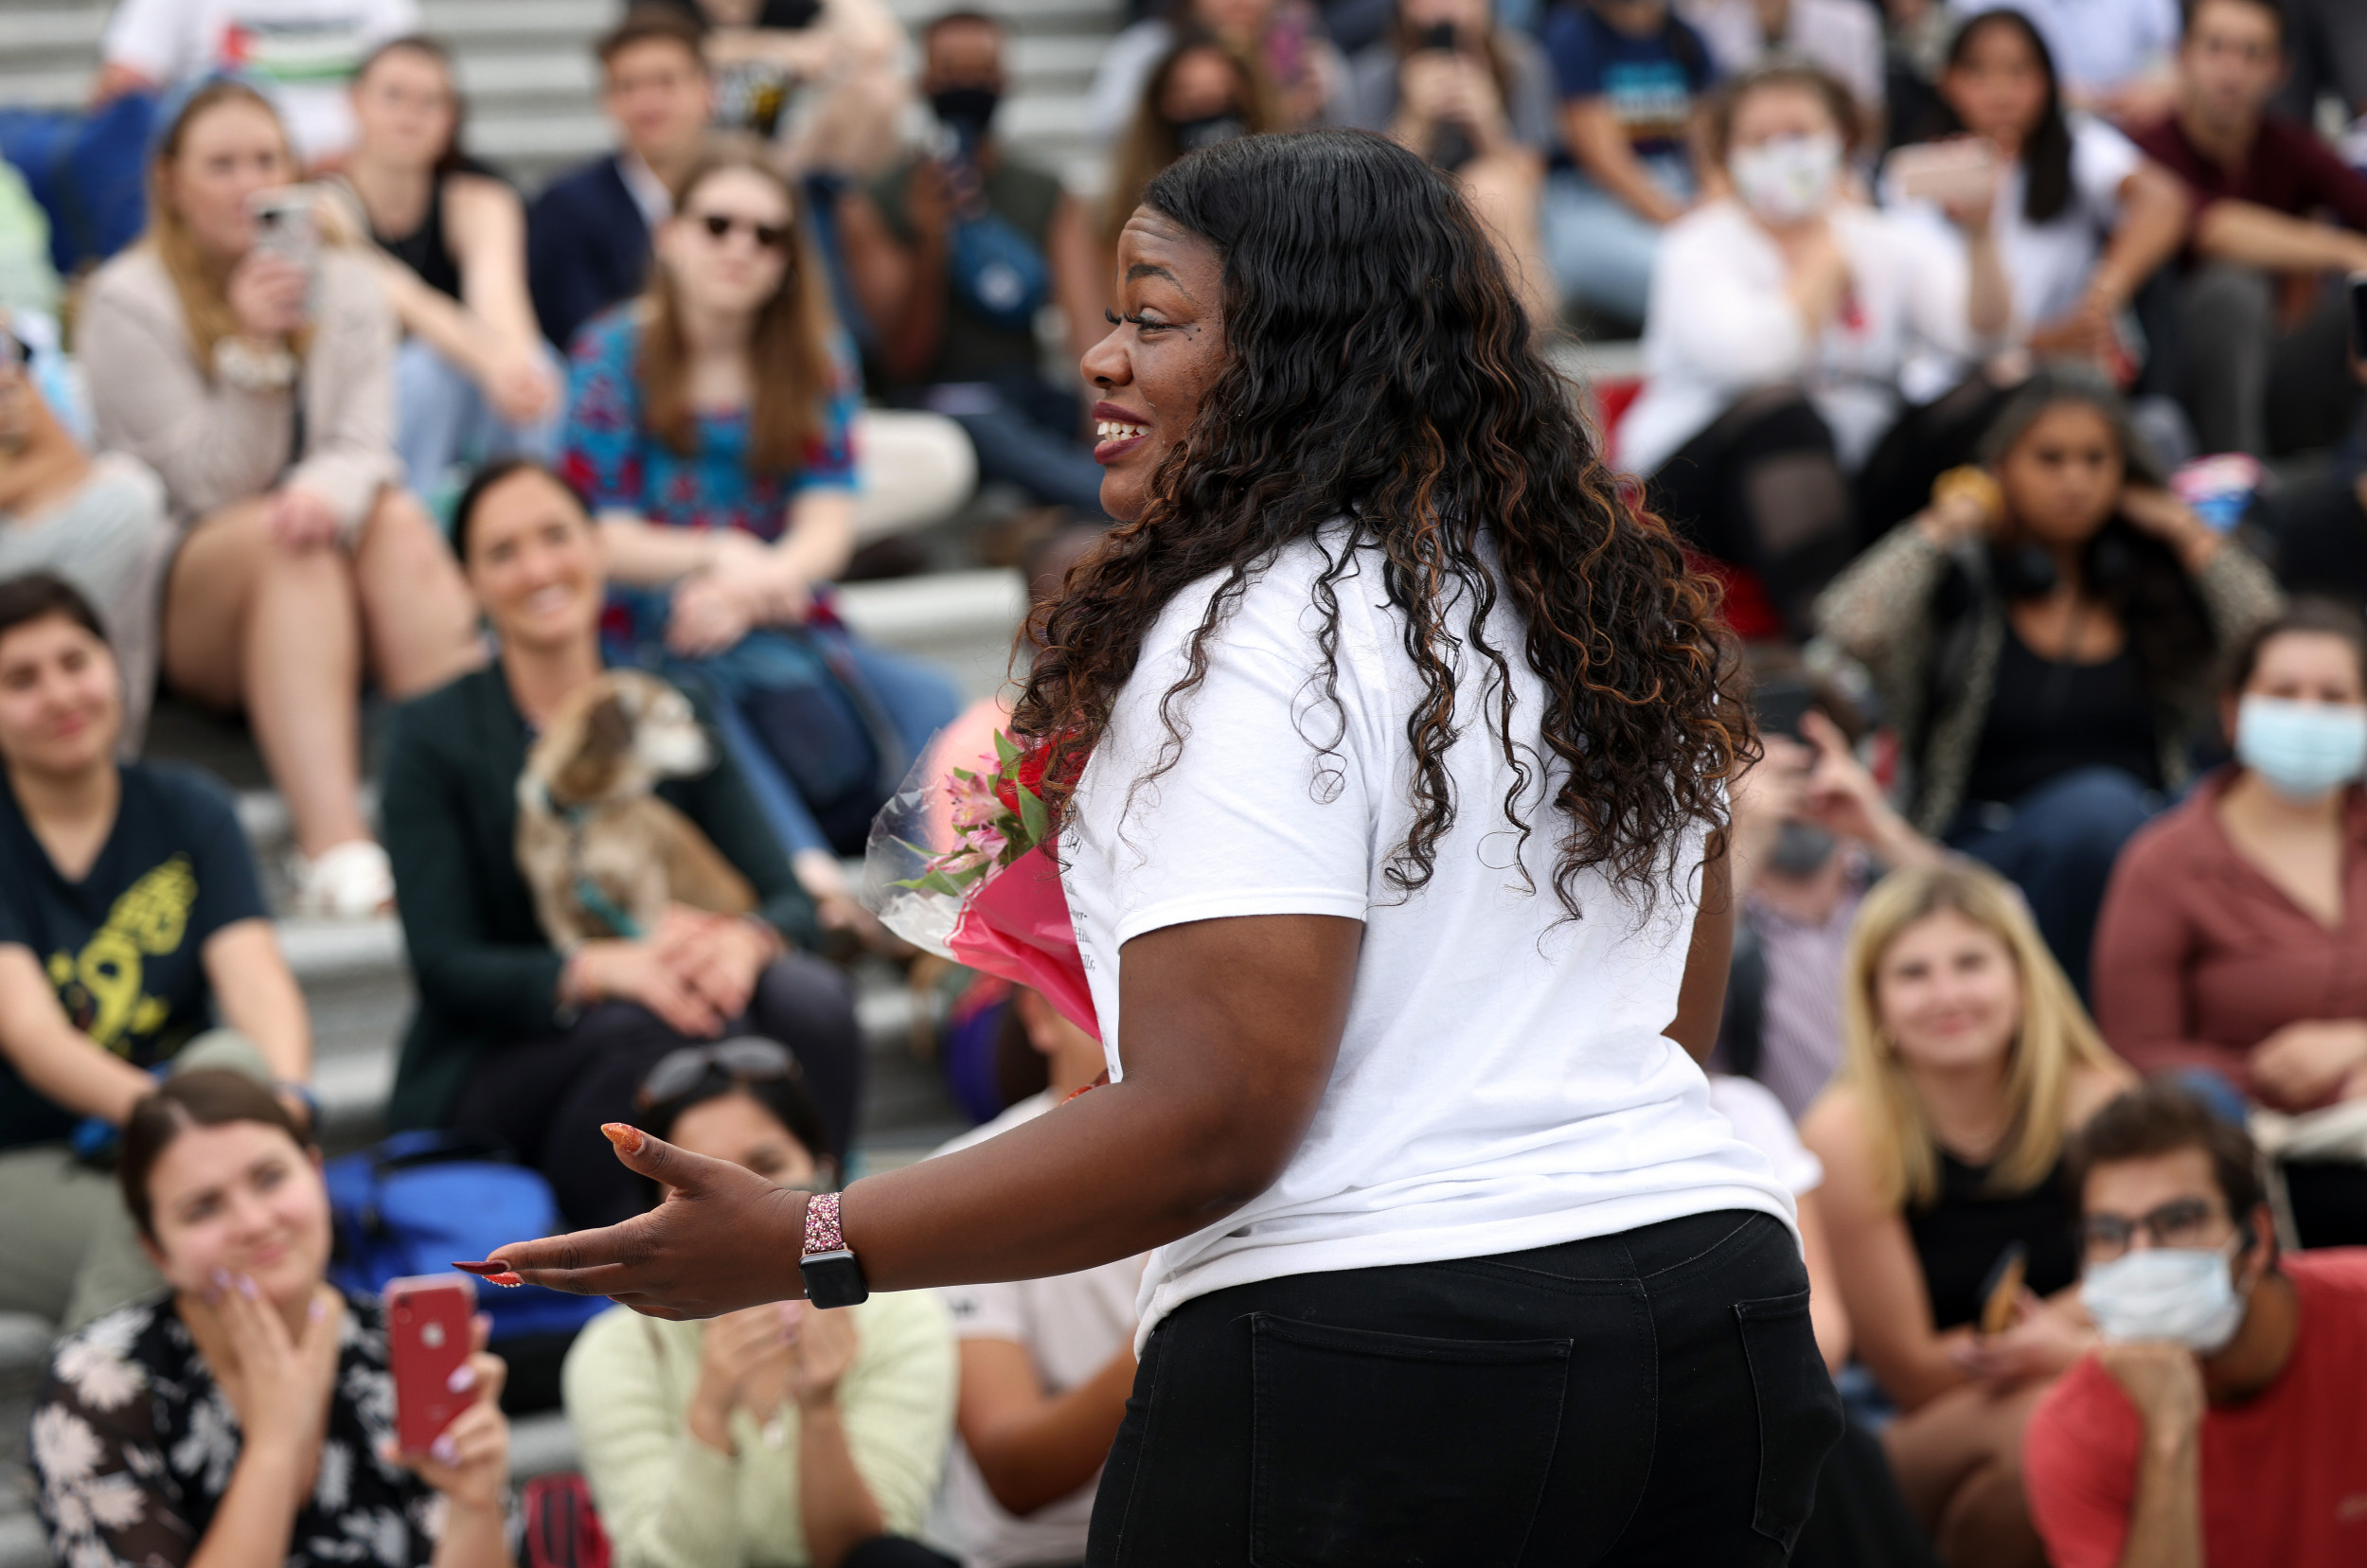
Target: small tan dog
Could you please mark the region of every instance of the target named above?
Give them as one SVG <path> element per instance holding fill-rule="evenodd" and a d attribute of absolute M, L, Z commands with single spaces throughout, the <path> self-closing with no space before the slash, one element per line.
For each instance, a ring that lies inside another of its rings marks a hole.
<path fill-rule="evenodd" d="M 562 704 L 532 748 L 519 781 L 516 857 L 546 935 L 562 953 L 596 937 L 642 937 L 655 931 L 670 902 L 731 916 L 750 913 L 756 906 L 753 887 L 689 819 L 652 793 L 660 778 L 698 775 L 713 765 L 714 754 L 687 699 L 669 685 L 642 671 L 614 669 L 589 684 Z"/>

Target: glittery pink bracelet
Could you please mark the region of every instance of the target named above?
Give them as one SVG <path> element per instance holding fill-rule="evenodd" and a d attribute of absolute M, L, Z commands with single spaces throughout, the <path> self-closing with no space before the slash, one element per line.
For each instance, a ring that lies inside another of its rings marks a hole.
<path fill-rule="evenodd" d="M 806 1214 L 803 1256 L 809 1256 L 845 1249 L 839 1216 L 840 1195 L 835 1193 L 817 1193 L 810 1197 Z"/>

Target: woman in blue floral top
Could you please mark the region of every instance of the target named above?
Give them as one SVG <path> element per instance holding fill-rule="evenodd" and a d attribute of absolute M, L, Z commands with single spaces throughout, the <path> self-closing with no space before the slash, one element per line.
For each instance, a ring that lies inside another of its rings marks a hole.
<path fill-rule="evenodd" d="M 959 704 L 952 686 L 932 670 L 857 642 L 832 615 L 826 584 L 852 554 L 856 472 L 850 430 L 860 403 L 852 349 L 831 313 L 824 270 L 800 237 L 795 195 L 776 172 L 749 152 L 725 149 L 697 163 L 681 183 L 675 213 L 655 235 L 656 263 L 645 296 L 588 324 L 575 344 L 561 470 L 600 521 L 614 591 L 608 630 L 612 654 L 712 688 L 719 723 L 828 924 L 858 918 L 834 856 L 859 852 L 873 811 Z"/>
<path fill-rule="evenodd" d="M 392 1568 L 512 1568 L 507 1425 L 497 1405 L 505 1365 L 478 1345 L 460 1372 L 478 1396 L 422 1456 L 398 1456 L 393 1444 L 396 1399 L 381 1307 L 329 1285 L 329 1211 L 316 1159 L 271 1091 L 238 1073 L 202 1068 L 174 1076 L 135 1106 L 124 1130 L 117 1173 L 141 1237 L 172 1290 L 100 1318 L 58 1345 L 31 1422 L 31 1460 L 53 1556 L 62 1568 L 301 1568 L 340 1563 Z"/>

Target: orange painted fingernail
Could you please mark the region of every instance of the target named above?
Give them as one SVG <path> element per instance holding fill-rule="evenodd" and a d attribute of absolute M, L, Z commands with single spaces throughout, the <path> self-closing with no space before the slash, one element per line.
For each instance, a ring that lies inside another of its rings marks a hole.
<path fill-rule="evenodd" d="M 637 1153 L 641 1149 L 645 1135 L 642 1131 L 628 1124 L 611 1122 L 602 1125 L 601 1130 L 615 1148 L 627 1154 Z"/>

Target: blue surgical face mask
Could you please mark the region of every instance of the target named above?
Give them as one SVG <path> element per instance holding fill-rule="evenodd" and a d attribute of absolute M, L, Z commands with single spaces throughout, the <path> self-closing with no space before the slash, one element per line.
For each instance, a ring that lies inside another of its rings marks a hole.
<path fill-rule="evenodd" d="M 2239 704 L 2234 750 L 2237 758 L 2281 794 L 2298 802 L 2314 802 L 2367 774 L 2367 707 L 2304 702 L 2260 696 L 2245 696 Z"/>

